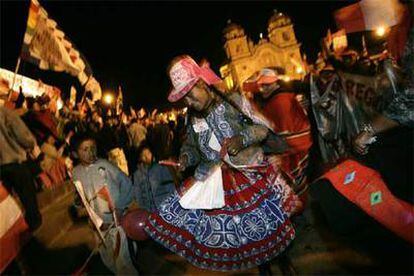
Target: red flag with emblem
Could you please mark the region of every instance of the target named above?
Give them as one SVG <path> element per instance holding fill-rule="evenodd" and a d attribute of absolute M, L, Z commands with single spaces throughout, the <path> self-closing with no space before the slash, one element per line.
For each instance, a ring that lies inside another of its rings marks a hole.
<path fill-rule="evenodd" d="M 112 198 L 109 191 L 108 187 L 105 185 L 97 192 L 98 197 L 106 201 L 108 204 L 109 209 L 112 211 L 115 209 L 115 206 L 112 200 Z"/>

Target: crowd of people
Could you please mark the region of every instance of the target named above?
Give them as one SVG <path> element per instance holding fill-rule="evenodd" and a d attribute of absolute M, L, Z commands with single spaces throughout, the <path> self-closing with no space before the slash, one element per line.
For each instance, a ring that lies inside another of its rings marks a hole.
<path fill-rule="evenodd" d="M 309 183 L 348 157 L 365 155 L 377 136 L 386 130 L 403 126 L 411 129 L 414 125 L 413 48 L 413 29 L 411 31 L 406 53 L 398 63 L 386 54 L 374 59 L 363 57 L 361 53 L 347 51 L 329 56 L 308 68 L 309 73 L 302 80 L 287 80 L 274 68 L 265 68 L 250 78 L 243 87 L 243 93 L 221 91 L 221 79 L 207 66 L 200 66 L 189 56 L 180 56 L 171 61 L 168 71 L 173 88 L 167 98 L 172 102 L 182 101 L 187 108 L 143 114 L 134 110 L 122 110 L 99 101 L 93 102 L 86 95 L 80 104 L 74 106 L 67 100 L 58 111 L 48 97 L 26 98 L 16 105 L 14 110 L 0 106 L 0 152 L 1 178 L 3 185 L 18 195 L 24 207 L 26 220 L 33 232 L 42 222 L 34 191 L 66 185 L 72 181 L 81 182 L 91 206 L 102 220 L 101 230 L 105 232 L 105 241 L 112 246 L 102 247 L 100 252 L 104 263 L 116 273 L 136 273 L 136 268 L 130 261 L 126 235 L 120 224 L 121 217 L 132 203 L 150 213 L 145 226 L 146 233 L 153 239 L 198 267 L 222 271 L 246 269 L 257 266 L 262 274 L 269 274 L 269 263 L 274 257 L 283 256 L 296 234 L 291 218 L 305 209 Z M 377 88 L 381 97 L 381 110 L 374 115 L 364 110 L 346 90 L 343 72 L 357 73 L 377 78 Z M 121 237 L 120 245 L 116 245 L 117 235 Z M 112 257 L 116 246 L 117 258 Z"/>

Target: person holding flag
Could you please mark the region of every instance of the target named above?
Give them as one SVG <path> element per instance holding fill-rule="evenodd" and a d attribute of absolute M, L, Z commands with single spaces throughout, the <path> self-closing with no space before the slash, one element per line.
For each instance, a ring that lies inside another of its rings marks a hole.
<path fill-rule="evenodd" d="M 87 202 L 101 219 L 103 223 L 98 230 L 103 232 L 104 239 L 99 251 L 104 264 L 112 271 L 117 274 L 137 274 L 136 269 L 132 263 L 129 251 L 126 235 L 119 223 L 119 219 L 132 201 L 133 197 L 132 186 L 131 180 L 119 169 L 106 160 L 97 158 L 97 149 L 95 140 L 86 134 L 78 134 L 72 138 L 73 151 L 73 155 L 79 159 L 80 164 L 75 167 L 73 171 L 73 181 L 81 183 L 88 202 Z"/>

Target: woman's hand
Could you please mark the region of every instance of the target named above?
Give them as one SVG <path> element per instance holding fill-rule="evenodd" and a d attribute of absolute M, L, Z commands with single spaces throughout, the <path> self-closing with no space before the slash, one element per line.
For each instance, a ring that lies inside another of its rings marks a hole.
<path fill-rule="evenodd" d="M 185 155 L 180 155 L 179 158 L 178 166 L 177 167 L 178 171 L 183 172 L 187 168 L 188 164 L 188 157 Z"/>
<path fill-rule="evenodd" d="M 243 147 L 243 140 L 242 136 L 238 135 L 239 136 L 234 136 L 230 138 L 226 139 L 225 144 L 228 153 L 233 156 L 238 154 Z"/>
<path fill-rule="evenodd" d="M 370 142 L 372 138 L 371 134 L 365 131 L 363 131 L 357 135 L 353 141 L 353 147 L 356 152 L 361 155 L 364 155 L 368 153 L 368 145 Z"/>
<path fill-rule="evenodd" d="M 269 156 L 268 155 L 268 160 L 271 165 L 272 165 L 276 168 L 277 168 L 281 167 L 282 163 L 282 155 L 278 154 L 273 154 Z"/>

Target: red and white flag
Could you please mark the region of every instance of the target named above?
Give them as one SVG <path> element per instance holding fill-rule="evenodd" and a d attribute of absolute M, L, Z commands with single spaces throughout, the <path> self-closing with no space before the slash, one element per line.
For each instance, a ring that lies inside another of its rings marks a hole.
<path fill-rule="evenodd" d="M 344 28 L 347 33 L 357 32 L 369 30 L 374 30 L 380 27 L 390 27 L 399 23 L 404 9 L 402 4 L 400 4 L 398 0 L 361 0 L 360 2 L 350 5 L 335 11 L 334 16 L 336 22 L 339 28 Z"/>
<path fill-rule="evenodd" d="M 18 254 L 20 250 L 28 239 L 29 235 L 28 226 L 23 216 L 23 214 L 19 206 L 15 200 L 3 186 L 0 181 L 0 274 Z"/>
<path fill-rule="evenodd" d="M 109 191 L 108 187 L 105 185 L 98 191 L 97 196 L 107 202 L 108 206 L 108 207 L 111 211 L 115 210 L 115 206 Z"/>
<path fill-rule="evenodd" d="M 347 48 L 348 44 L 345 29 L 342 29 L 337 32 L 333 34 L 332 33 L 333 50 L 336 52 L 340 51 L 346 48 Z"/>

